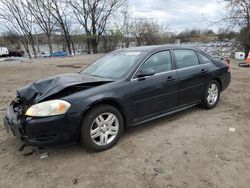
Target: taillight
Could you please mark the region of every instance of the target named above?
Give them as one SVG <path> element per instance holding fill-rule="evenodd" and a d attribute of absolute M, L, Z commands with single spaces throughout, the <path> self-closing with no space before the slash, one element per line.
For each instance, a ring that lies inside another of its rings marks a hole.
<path fill-rule="evenodd" d="M 231 70 L 230 59 L 225 59 L 224 62 L 228 68 L 228 72 L 232 71 Z"/>

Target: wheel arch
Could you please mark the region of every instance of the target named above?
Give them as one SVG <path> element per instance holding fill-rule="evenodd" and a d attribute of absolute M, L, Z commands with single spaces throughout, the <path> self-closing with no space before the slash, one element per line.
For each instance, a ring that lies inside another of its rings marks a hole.
<path fill-rule="evenodd" d="M 83 117 L 81 118 L 84 118 L 85 114 L 89 112 L 92 109 L 100 105 L 109 105 L 114 107 L 118 109 L 122 115 L 123 117 L 124 123 L 124 127 L 126 127 L 128 122 L 127 115 L 124 108 L 121 104 L 120 102 L 115 99 L 107 98 L 109 99 L 102 99 L 94 102 L 90 104 L 86 110 L 83 114 Z"/>
<path fill-rule="evenodd" d="M 215 80 L 219 83 L 219 87 L 221 87 L 218 89 L 222 90 L 222 82 L 220 78 L 217 77 L 213 79 L 210 81 Z"/>

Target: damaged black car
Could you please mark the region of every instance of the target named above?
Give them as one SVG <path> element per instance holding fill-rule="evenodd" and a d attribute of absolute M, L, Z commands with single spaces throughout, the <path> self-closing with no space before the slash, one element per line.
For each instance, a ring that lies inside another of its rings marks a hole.
<path fill-rule="evenodd" d="M 17 94 L 16 99 L 12 101 L 8 108 L 4 120 L 4 124 L 8 132 L 10 131 L 24 142 L 28 144 L 41 146 L 48 145 L 66 143 L 73 141 L 80 141 L 85 148 L 96 151 L 103 151 L 113 146 L 119 139 L 124 129 L 129 126 L 133 126 L 183 110 L 198 105 L 208 109 L 214 108 L 218 102 L 220 97 L 220 93 L 227 88 L 231 80 L 230 69 L 230 65 L 226 62 L 214 59 L 207 54 L 197 49 L 178 46 L 149 46 L 147 47 L 141 47 L 117 50 L 106 55 L 78 73 L 60 75 L 37 81 L 17 90 Z"/>

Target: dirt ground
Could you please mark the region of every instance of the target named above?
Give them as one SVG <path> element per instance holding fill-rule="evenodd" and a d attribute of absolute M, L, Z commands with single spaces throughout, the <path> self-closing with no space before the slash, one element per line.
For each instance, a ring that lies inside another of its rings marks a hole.
<path fill-rule="evenodd" d="M 250 76 L 250 68 L 240 68 L 233 62 L 231 86 L 221 95 L 221 100 L 216 108 L 212 110 L 205 110 L 195 107 L 172 116 L 160 119 L 144 125 L 127 130 L 116 146 L 109 150 L 101 153 L 88 153 L 79 145 L 75 145 L 37 150 L 39 148 L 27 147 L 22 151 L 18 151 L 22 143 L 13 136 L 5 132 L 2 119 L 0 123 L 0 188 L 15 187 L 27 188 L 32 187 L 49 187 L 53 188 L 60 187 L 127 187 L 162 187 L 166 188 L 177 187 L 223 187 L 228 188 L 250 187 Z M 3 119 L 7 105 L 15 96 L 16 89 L 30 82 L 47 76 L 61 73 L 76 72 L 82 68 L 57 67 L 57 65 L 65 65 L 75 64 L 84 67 L 99 56 L 93 55 L 89 56 L 83 56 L 63 58 L 39 59 L 22 63 L 0 62 L 0 118 Z M 45 159 L 40 159 L 40 152 L 48 151 L 49 157 Z M 229 132 L 229 127 L 237 128 L 235 132 Z"/>

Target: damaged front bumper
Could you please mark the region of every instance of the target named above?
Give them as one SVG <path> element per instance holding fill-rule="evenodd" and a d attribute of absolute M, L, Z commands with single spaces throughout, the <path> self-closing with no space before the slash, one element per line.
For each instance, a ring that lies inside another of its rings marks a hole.
<path fill-rule="evenodd" d="M 20 135 L 23 135 L 22 130 L 21 124 L 21 119 L 17 118 L 19 117 L 14 113 L 14 105 L 15 101 L 12 101 L 10 105 L 7 109 L 6 115 L 4 119 L 4 125 L 7 132 L 8 134 L 11 131 L 15 137 L 16 136 L 17 136 L 21 138 L 22 136 Z"/>
<path fill-rule="evenodd" d="M 75 140 L 79 138 L 79 125 L 80 127 L 79 118 L 79 114 L 63 115 L 54 116 L 46 117 L 29 117 L 22 115 L 18 115 L 15 110 L 14 106 L 16 102 L 13 100 L 7 109 L 6 115 L 4 118 L 4 125 L 8 133 L 10 130 L 13 134 L 13 135 L 18 137 L 25 143 L 31 145 L 40 145 L 38 146 L 52 145 L 64 143 Z"/>

